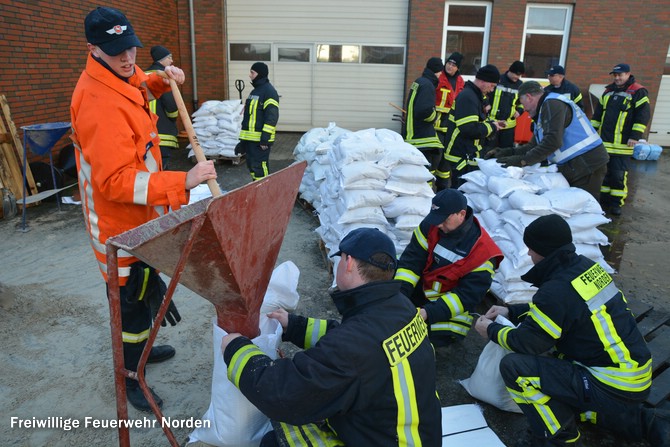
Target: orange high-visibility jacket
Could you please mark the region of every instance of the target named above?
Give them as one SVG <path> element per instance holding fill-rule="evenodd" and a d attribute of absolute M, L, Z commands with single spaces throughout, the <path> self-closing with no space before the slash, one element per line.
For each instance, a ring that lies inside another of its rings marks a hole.
<path fill-rule="evenodd" d="M 103 276 L 107 282 L 106 252 L 105 243 L 108 238 L 136 227 L 167 212 L 167 206 L 177 209 L 188 202 L 188 193 L 185 189 L 186 172 L 161 171 L 162 166 L 156 122 L 157 116 L 150 112 L 146 88 L 157 98 L 170 88 L 155 74 L 147 75 L 136 65 L 135 74 L 125 82 L 97 61 L 89 54 L 85 70 L 80 77 L 73 93 L 70 110 L 73 135 L 76 149 L 76 160 L 83 212 L 92 247 Z M 121 250 L 118 255 L 120 285 L 125 285 L 131 264 L 138 260 Z"/>

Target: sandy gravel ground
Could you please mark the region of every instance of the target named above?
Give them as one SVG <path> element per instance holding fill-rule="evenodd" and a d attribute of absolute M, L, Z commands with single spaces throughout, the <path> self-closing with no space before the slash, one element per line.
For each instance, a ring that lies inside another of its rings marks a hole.
<path fill-rule="evenodd" d="M 102 279 L 95 264 L 78 206 L 65 205 L 59 213 L 54 202 L 28 209 L 29 233 L 15 231 L 21 216 L 0 220 L 0 305 L 2 346 L 0 352 L 0 444 L 10 446 L 118 446 L 117 430 L 113 428 L 94 428 L 92 424 L 116 419 L 108 307 Z M 670 281 L 665 271 L 665 254 L 670 251 L 667 232 L 670 196 L 664 191 L 669 172 L 667 157 L 653 165 L 641 165 L 632 175 L 634 196 L 620 220 L 607 226 L 608 235 L 615 243 L 610 255 L 620 272 L 615 279 L 627 295 L 654 304 L 657 309 L 670 309 L 667 299 Z M 177 326 L 164 328 L 159 333 L 157 343 L 170 343 L 177 349 L 177 357 L 161 364 L 148 366 L 147 379 L 164 401 L 164 414 L 185 424 L 203 415 L 209 405 L 212 362 L 211 321 L 215 313 L 212 304 L 179 285 L 175 298 L 183 319 Z M 309 211 L 296 203 L 278 261 L 292 260 L 301 271 L 299 313 L 321 317 L 336 317 L 337 313 L 326 292 L 332 281 L 318 246 L 317 221 Z M 456 381 L 470 376 L 484 341 L 473 331 L 463 345 L 438 351 L 438 389 L 444 405 L 475 402 Z M 511 445 L 525 425 L 524 417 L 501 412 L 483 403 L 486 419 L 504 442 Z M 218 166 L 224 191 L 236 188 L 248 181 L 247 168 L 226 163 Z M 169 445 L 160 428 L 136 428 L 131 431 L 131 445 L 144 446 Z M 297 137 L 288 135 L 284 148 L 279 142 L 273 150 L 273 170 L 288 165 Z M 25 424 L 51 417 L 79 422 L 80 428 L 69 430 L 58 428 L 25 428 Z M 587 445 L 622 445 L 601 434 L 586 431 Z M 172 160 L 175 168 L 190 168 L 184 152 L 177 152 Z M 181 444 L 192 429 L 185 427 L 173 430 Z M 130 407 L 131 419 L 153 418 Z"/>

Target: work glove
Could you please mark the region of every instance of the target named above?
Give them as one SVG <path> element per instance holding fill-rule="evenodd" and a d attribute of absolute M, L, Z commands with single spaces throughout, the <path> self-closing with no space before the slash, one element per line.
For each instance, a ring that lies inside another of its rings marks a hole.
<path fill-rule="evenodd" d="M 497 158 L 498 163 L 500 163 L 506 167 L 512 166 L 521 167 L 521 161 L 523 160 L 523 156 L 521 155 L 509 155 L 511 156 L 501 157 Z"/>
<path fill-rule="evenodd" d="M 496 158 L 505 157 L 509 156 L 514 155 L 514 148 L 510 147 L 506 148 L 495 147 L 484 154 L 484 159 Z"/>
<path fill-rule="evenodd" d="M 165 296 L 167 288 L 166 284 L 158 274 L 156 274 L 157 282 L 157 293 L 152 293 L 148 298 L 148 303 L 153 321 L 155 322 L 156 317 Z M 161 324 L 162 327 L 166 327 L 166 319 L 172 327 L 181 321 L 181 317 L 177 309 L 174 300 L 171 300 L 166 312 L 165 316 Z"/>
<path fill-rule="evenodd" d="M 121 297 L 130 303 L 142 302 L 150 309 L 152 320 L 154 320 L 163 301 L 167 288 L 165 283 L 154 268 L 143 262 L 139 261 L 134 263 L 130 266 L 130 273 L 126 285 L 121 288 Z M 166 325 L 165 319 L 173 326 L 182 319 L 173 300 L 169 305 L 164 320 L 160 323 L 164 328 Z"/>
<path fill-rule="evenodd" d="M 235 146 L 234 153 L 237 155 L 244 155 L 246 152 L 246 148 L 245 144 L 241 141 Z"/>

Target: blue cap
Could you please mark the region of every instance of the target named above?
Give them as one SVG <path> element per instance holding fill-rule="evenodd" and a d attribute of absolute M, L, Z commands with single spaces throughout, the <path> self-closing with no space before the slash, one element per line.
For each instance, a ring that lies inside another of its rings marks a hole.
<path fill-rule="evenodd" d="M 545 72 L 546 75 L 554 75 L 556 74 L 565 75 L 565 70 L 563 66 L 559 65 L 555 65 Z"/>
<path fill-rule="evenodd" d="M 389 237 L 381 231 L 375 228 L 357 228 L 348 233 L 342 240 L 339 245 L 339 251 L 331 256 L 340 256 L 343 252 L 359 260 L 366 262 L 383 270 L 395 270 L 397 266 L 397 262 L 395 245 Z M 388 255 L 393 261 L 387 264 L 382 264 L 372 259 L 374 255 L 381 253 Z"/>
<path fill-rule="evenodd" d="M 424 220 L 431 225 L 438 225 L 445 221 L 450 215 L 461 211 L 467 209 L 467 201 L 464 195 L 461 191 L 454 189 L 448 188 L 438 192 L 434 197 L 433 196 L 431 210 Z"/>
<path fill-rule="evenodd" d="M 115 56 L 132 47 L 143 47 L 142 43 L 136 35 L 132 26 L 124 14 L 120 11 L 116 9 L 108 7 L 98 7 L 87 15 L 84 23 L 87 42 L 101 48 L 103 52 L 110 56 Z"/>
<path fill-rule="evenodd" d="M 624 63 L 620 63 L 613 67 L 612 71 L 608 74 L 621 73 L 629 73 L 631 70 L 629 65 Z"/>

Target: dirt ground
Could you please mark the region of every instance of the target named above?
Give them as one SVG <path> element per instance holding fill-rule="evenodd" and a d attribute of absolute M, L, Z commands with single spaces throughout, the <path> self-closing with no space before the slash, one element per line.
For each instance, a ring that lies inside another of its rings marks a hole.
<path fill-rule="evenodd" d="M 110 420 L 116 418 L 108 308 L 103 281 L 94 262 L 79 206 L 63 205 L 59 212 L 54 201 L 27 210 L 29 233 L 16 232 L 21 216 L 0 220 L 0 306 L 2 347 L 0 353 L 0 445 L 41 446 L 118 445 L 117 429 L 84 427 L 87 420 Z M 631 197 L 622 216 L 604 228 L 613 243 L 607 257 L 618 271 L 615 280 L 628 296 L 647 302 L 662 310 L 670 310 L 666 296 L 670 288 L 670 279 L 661 270 L 670 247 L 667 233 L 670 196 L 665 191 L 670 173 L 666 154 L 659 162 L 637 162 L 631 171 Z M 183 319 L 177 326 L 160 329 L 157 344 L 170 343 L 177 349 L 177 357 L 161 364 L 148 366 L 148 382 L 165 401 L 163 409 L 165 415 L 183 421 L 200 418 L 209 407 L 212 364 L 212 318 L 215 314 L 212 304 L 179 285 L 175 298 Z M 316 317 L 339 317 L 326 292 L 332 281 L 318 244 L 317 220 L 309 211 L 296 203 L 277 263 L 292 260 L 301 271 L 299 290 L 301 300 L 297 312 Z M 456 381 L 471 375 L 485 341 L 472 331 L 462 345 L 438 350 L 438 391 L 444 406 L 475 402 Z M 489 405 L 481 404 L 487 421 L 505 444 L 511 445 L 526 426 L 523 416 L 499 411 Z M 300 134 L 281 134 L 273 150 L 271 170 L 277 170 L 292 163 L 292 152 Z M 245 165 L 217 164 L 222 189 L 229 191 L 250 181 Z M 131 445 L 152 446 L 169 445 L 160 428 L 131 429 Z M 26 428 L 24 423 L 50 418 L 79 421 L 80 427 L 70 430 L 59 428 Z M 588 446 L 618 446 L 622 443 L 606 435 L 586 429 L 585 440 Z M 189 169 L 185 151 L 174 151 L 172 159 L 172 169 Z M 192 428 L 184 427 L 173 430 L 180 443 L 185 441 Z M 152 417 L 130 407 L 130 418 Z"/>

